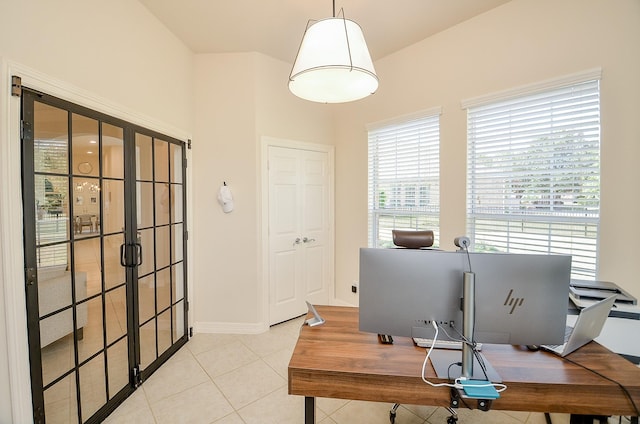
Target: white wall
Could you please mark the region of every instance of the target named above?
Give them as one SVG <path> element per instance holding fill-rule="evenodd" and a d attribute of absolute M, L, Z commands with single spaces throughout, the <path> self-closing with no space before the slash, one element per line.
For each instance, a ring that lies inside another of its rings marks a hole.
<path fill-rule="evenodd" d="M 196 120 L 193 153 L 194 190 L 193 249 L 194 276 L 198 293 L 194 301 L 194 315 L 196 331 L 245 332 L 261 332 L 269 324 L 264 320 L 263 299 L 268 295 L 262 276 L 260 137 L 267 136 L 326 144 L 330 143 L 331 117 L 329 108 L 300 100 L 289 93 L 287 83 L 290 65 L 257 53 L 220 54 L 197 55 L 195 65 L 195 100 Z M 228 184 L 234 197 L 235 210 L 225 215 L 217 202 L 217 192 L 223 181 Z"/>
<path fill-rule="evenodd" d="M 9 122 L 9 113 L 15 109 L 18 101 L 7 93 L 9 71 L 24 70 L 29 76 L 26 80 L 37 81 L 57 92 L 60 97 L 69 92 L 72 100 L 103 105 L 106 111 L 122 111 L 122 118 L 149 126 L 180 138 L 189 134 L 193 125 L 193 54 L 163 26 L 138 2 L 127 0 L 113 0 L 101 2 L 76 0 L 24 0 L 16 1 L 0 0 L 0 79 L 2 86 L 0 90 L 0 245 L 1 256 L 0 282 L 0 423 L 29 422 L 31 415 L 30 399 L 13 409 L 17 398 L 29 394 L 28 355 L 22 355 L 20 367 L 8 370 L 8 357 L 26 351 L 26 334 L 18 340 L 6 340 L 11 334 L 7 326 L 21 325 L 4 318 L 12 311 L 7 307 L 7 293 L 24 297 L 21 229 L 20 160 L 19 141 L 15 133 L 9 133 L 14 122 Z M 26 318 L 18 313 L 19 320 Z"/>
<path fill-rule="evenodd" d="M 260 136 L 336 145 L 336 283 L 338 300 L 357 305 L 357 296 L 350 293 L 350 284 L 358 278 L 358 248 L 367 244 L 367 165 L 366 124 L 437 106 L 442 106 L 442 194 L 441 232 L 444 245 L 465 231 L 465 113 L 460 107 L 460 100 L 602 66 L 602 223 L 600 278 L 616 281 L 640 297 L 640 284 L 632 277 L 636 249 L 623 241 L 640 239 L 640 227 L 635 223 L 640 197 L 633 195 L 634 183 L 640 180 L 640 168 L 633 163 L 640 154 L 638 109 L 640 96 L 640 4 L 635 0 L 516 0 L 375 63 L 381 82 L 377 95 L 352 104 L 327 106 L 306 102 L 293 97 L 285 86 L 291 65 L 254 53 L 199 55 L 195 57 L 139 4 L 131 1 L 85 2 L 78 0 L 0 0 L 0 55 L 3 60 L 0 93 L 0 201 L 2 288 L 0 295 L 0 422 L 12 422 L 5 325 L 4 295 L 9 284 L 22 284 L 21 265 L 14 263 L 11 251 L 21 259 L 20 216 L 5 205 L 20 204 L 19 146 L 7 131 L 8 108 L 12 102 L 7 93 L 7 61 L 24 65 L 177 130 L 175 136 L 193 131 L 193 148 L 188 170 L 193 196 L 191 206 L 191 279 L 196 284 L 192 311 L 195 324 L 205 329 L 260 330 L 264 325 L 261 299 L 264 293 L 261 264 L 260 179 Z M 217 189 L 226 180 L 235 195 L 236 211 L 224 215 L 216 202 Z"/>
<path fill-rule="evenodd" d="M 0 16 L 0 55 L 91 92 L 96 95 L 180 129 L 189 129 L 192 124 L 192 78 L 193 54 L 137 1 L 115 0 L 107 2 L 90 2 L 75 0 L 58 0 L 54 2 L 42 0 L 30 0 L 12 1 L 2 0 L 2 12 Z"/>
<path fill-rule="evenodd" d="M 459 106 L 462 100 L 563 76 L 598 67 L 602 68 L 601 100 L 602 144 L 602 186 L 599 278 L 616 282 L 640 298 L 640 285 L 635 270 L 637 251 L 633 241 L 640 240 L 638 217 L 640 197 L 636 195 L 640 172 L 636 162 L 640 154 L 640 122 L 638 118 L 640 86 L 640 4 L 637 0 L 515 0 L 374 63 L 380 80 L 380 90 L 369 99 L 342 107 L 336 118 L 337 185 L 336 274 L 337 297 L 357 305 L 357 296 L 350 293 L 350 283 L 358 278 L 358 248 L 367 245 L 367 163 L 366 124 L 441 105 L 441 242 L 443 247 L 452 249 L 454 237 L 465 233 L 466 112 Z"/>

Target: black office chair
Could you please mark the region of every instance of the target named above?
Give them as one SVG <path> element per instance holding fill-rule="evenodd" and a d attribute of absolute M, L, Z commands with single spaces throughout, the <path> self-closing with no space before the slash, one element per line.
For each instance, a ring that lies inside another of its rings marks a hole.
<path fill-rule="evenodd" d="M 432 246 L 434 241 L 434 233 L 430 230 L 402 230 L 394 229 L 392 232 L 393 243 L 397 246 L 412 249 L 418 249 Z"/>
<path fill-rule="evenodd" d="M 418 249 L 430 247 L 433 245 L 434 239 L 434 233 L 430 230 L 401 230 L 395 229 L 391 231 L 394 245 L 399 247 L 411 249 Z M 395 418 L 397 414 L 397 410 L 401 404 L 394 404 L 389 413 L 389 417 L 391 424 L 395 424 Z"/>

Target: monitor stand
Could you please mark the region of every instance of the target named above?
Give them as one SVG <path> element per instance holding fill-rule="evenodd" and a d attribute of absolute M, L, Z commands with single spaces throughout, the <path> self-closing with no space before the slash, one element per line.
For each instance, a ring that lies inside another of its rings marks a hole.
<path fill-rule="evenodd" d="M 454 379 L 462 376 L 469 379 L 480 380 L 488 380 L 495 383 L 501 381 L 500 377 L 488 361 L 477 351 L 477 355 L 481 357 L 483 363 L 486 369 L 486 376 L 471 346 L 463 342 L 462 349 L 461 368 L 455 364 L 460 362 L 460 352 L 456 351 L 451 351 L 433 350 L 430 356 L 433 366 L 439 378 L 448 379 Z M 475 274 L 472 272 L 464 272 L 463 279 L 463 297 L 462 301 L 463 317 L 463 335 L 465 339 L 470 341 L 474 340 L 475 299 Z"/>
<path fill-rule="evenodd" d="M 435 349 L 431 352 L 430 359 L 432 364 L 438 378 L 448 380 L 453 380 L 462 376 L 462 369 L 459 365 L 462 353 L 458 350 Z M 477 358 L 474 355 L 473 362 L 473 373 L 471 379 L 478 380 L 488 380 L 494 383 L 501 383 L 502 381 L 500 376 L 487 359 L 479 351 L 478 354 L 482 359 L 487 371 L 486 376 L 484 373 Z"/>

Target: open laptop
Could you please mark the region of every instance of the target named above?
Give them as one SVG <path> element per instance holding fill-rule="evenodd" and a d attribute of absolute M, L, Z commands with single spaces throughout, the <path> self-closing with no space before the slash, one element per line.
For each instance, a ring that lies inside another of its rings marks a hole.
<path fill-rule="evenodd" d="M 617 296 L 612 295 L 581 310 L 574 326 L 567 326 L 567 332 L 565 335 L 565 343 L 561 345 L 541 345 L 543 349 L 557 354 L 561 356 L 565 356 L 576 350 L 599 336 L 610 311 L 613 306 Z"/>

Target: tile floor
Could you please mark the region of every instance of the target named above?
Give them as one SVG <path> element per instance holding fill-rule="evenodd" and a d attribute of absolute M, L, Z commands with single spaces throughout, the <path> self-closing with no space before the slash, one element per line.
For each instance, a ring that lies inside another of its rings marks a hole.
<path fill-rule="evenodd" d="M 152 376 L 104 422 L 111 424 L 122 423 L 143 424 L 173 424 L 180 423 L 199 424 L 302 424 L 304 420 L 303 397 L 287 395 L 287 368 L 303 319 L 299 318 L 273 327 L 268 332 L 257 335 L 197 334 L 178 352 Z M 388 424 L 390 404 L 332 399 L 318 399 L 316 419 L 319 424 Z M 490 424 L 546 424 L 544 415 L 537 413 L 492 411 L 488 412 L 459 410 L 459 423 Z M 398 411 L 396 424 L 445 424 L 449 413 L 442 408 L 404 405 Z M 566 414 L 552 414 L 553 424 L 566 424 L 570 421 Z M 618 417 L 610 419 L 610 423 L 618 423 Z"/>

